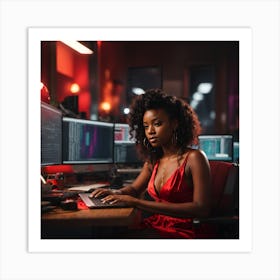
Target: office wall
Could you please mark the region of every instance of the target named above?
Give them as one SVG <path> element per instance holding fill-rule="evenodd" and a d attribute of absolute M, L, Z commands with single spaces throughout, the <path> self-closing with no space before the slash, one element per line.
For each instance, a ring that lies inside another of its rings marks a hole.
<path fill-rule="evenodd" d="M 46 42 L 42 48 L 42 79 L 45 80 L 51 91 L 52 99 L 56 102 L 61 102 L 66 95 L 70 95 L 68 88 L 70 83 L 75 82 L 79 83 L 81 90 L 79 94 L 79 111 L 85 112 L 87 117 L 100 114 L 100 103 L 109 102 L 115 110 L 114 114 L 122 115 L 121 106 L 127 105 L 127 76 L 129 67 L 159 66 L 162 70 L 163 88 L 169 93 L 186 99 L 190 98 L 190 80 L 192 68 L 208 65 L 213 67 L 215 74 L 215 121 L 213 133 L 232 133 L 238 129 L 238 102 L 239 90 L 238 71 L 239 63 L 238 42 L 148 42 L 143 41 L 117 42 L 103 41 L 91 43 L 95 53 L 90 56 L 79 55 L 61 43 Z M 116 93 L 114 92 L 113 81 L 119 81 L 124 86 Z M 60 60 L 59 68 L 57 68 L 55 56 L 63 56 Z M 97 63 L 93 68 L 92 63 Z"/>
<path fill-rule="evenodd" d="M 105 89 L 106 81 L 106 73 L 110 72 L 109 79 L 119 79 L 123 81 L 125 88 L 127 88 L 127 68 L 132 67 L 161 66 L 162 70 L 163 87 L 168 93 L 188 99 L 190 98 L 190 79 L 192 67 L 206 66 L 208 65 L 214 67 L 215 77 L 215 122 L 214 133 L 233 133 L 238 127 L 238 109 L 239 83 L 238 78 L 239 49 L 238 42 L 149 42 L 142 41 L 140 42 L 102 42 L 100 60 L 100 87 Z M 125 104 L 126 100 L 125 97 L 126 91 L 124 91 L 121 101 Z M 101 96 L 105 93 L 101 91 Z"/>

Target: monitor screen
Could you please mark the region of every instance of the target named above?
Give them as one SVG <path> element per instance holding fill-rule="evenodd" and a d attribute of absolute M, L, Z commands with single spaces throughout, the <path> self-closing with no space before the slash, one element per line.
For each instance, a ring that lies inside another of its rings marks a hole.
<path fill-rule="evenodd" d="M 73 118 L 63 117 L 63 163 L 68 164 L 80 164 L 103 163 L 113 163 L 113 157 L 114 147 L 113 143 L 114 135 L 114 124 L 105 122 L 89 120 L 77 119 Z"/>
<path fill-rule="evenodd" d="M 115 123 L 115 127 L 114 146 L 114 162 L 118 164 L 129 164 L 140 163 L 142 162 L 139 158 L 137 153 L 136 144 L 134 140 L 130 138 L 129 130 L 129 126 L 128 124 L 120 123 Z"/>
<path fill-rule="evenodd" d="M 239 163 L 239 142 L 233 142 L 233 160 L 235 163 Z"/>
<path fill-rule="evenodd" d="M 232 161 L 233 161 L 233 136 L 231 135 L 200 135 L 199 138 L 199 148 L 204 151 L 209 161 L 210 160 Z"/>
<path fill-rule="evenodd" d="M 62 163 L 62 112 L 55 107 L 41 101 L 41 165 L 45 166 L 46 165 L 53 165 Z"/>

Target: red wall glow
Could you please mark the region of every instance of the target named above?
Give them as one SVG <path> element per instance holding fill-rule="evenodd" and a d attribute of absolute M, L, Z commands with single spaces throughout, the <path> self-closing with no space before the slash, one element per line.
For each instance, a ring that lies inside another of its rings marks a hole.
<path fill-rule="evenodd" d="M 57 42 L 56 47 L 56 60 L 57 72 L 59 72 L 67 76 L 72 77 L 73 77 L 74 72 L 73 70 L 74 66 L 73 55 L 74 55 L 73 51 L 69 47 L 64 44 L 60 42 Z"/>
<path fill-rule="evenodd" d="M 89 56 L 80 54 L 67 46 L 60 42 L 57 42 L 56 54 L 57 58 L 57 73 L 58 71 L 57 80 L 57 101 L 62 102 L 65 97 L 73 94 L 71 91 L 71 84 L 76 83 L 80 86 L 80 91 L 74 94 L 79 96 L 79 112 L 85 112 L 87 119 L 90 115 L 90 111 L 91 97 L 89 86 Z"/>

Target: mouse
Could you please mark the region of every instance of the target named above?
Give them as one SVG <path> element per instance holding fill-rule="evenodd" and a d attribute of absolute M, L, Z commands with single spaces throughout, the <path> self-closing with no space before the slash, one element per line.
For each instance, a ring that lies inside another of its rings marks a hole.
<path fill-rule="evenodd" d="M 61 204 L 60 204 L 62 209 L 65 210 L 77 210 L 77 202 L 75 200 L 71 199 L 66 199 L 66 200 L 61 202 Z"/>

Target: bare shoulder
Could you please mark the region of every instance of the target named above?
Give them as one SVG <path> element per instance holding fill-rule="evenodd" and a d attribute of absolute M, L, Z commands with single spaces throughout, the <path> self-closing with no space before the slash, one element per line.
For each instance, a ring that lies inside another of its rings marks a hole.
<path fill-rule="evenodd" d="M 193 178 L 195 178 L 199 180 L 204 180 L 205 178 L 209 178 L 210 174 L 210 167 L 209 162 L 205 154 L 202 150 L 197 149 L 193 149 L 189 151 L 189 153 L 188 160 L 186 166 L 186 173 L 187 175 L 190 171 L 191 173 Z"/>
<path fill-rule="evenodd" d="M 205 153 L 202 150 L 198 149 L 192 149 L 189 151 L 189 155 L 188 159 L 189 165 L 198 164 L 207 164 L 208 166 L 208 160 Z"/>

